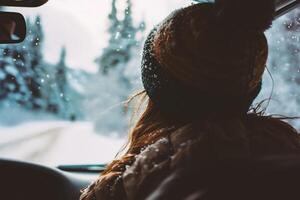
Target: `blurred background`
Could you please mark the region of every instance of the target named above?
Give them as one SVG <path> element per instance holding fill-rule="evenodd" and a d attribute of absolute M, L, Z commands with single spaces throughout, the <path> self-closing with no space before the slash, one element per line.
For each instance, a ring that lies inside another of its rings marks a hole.
<path fill-rule="evenodd" d="M 19 12 L 25 15 L 28 27 L 26 40 L 22 44 L 10 45 L 0 45 L 0 158 L 19 159 L 52 166 L 64 164 L 89 164 L 106 163 L 113 159 L 126 141 L 126 137 L 129 131 L 132 111 L 126 112 L 123 104 L 130 95 L 142 88 L 140 73 L 140 65 L 143 42 L 149 31 L 175 9 L 192 4 L 191 0 L 153 0 L 149 1 L 131 0 L 91 0 L 84 2 L 80 0 L 51 0 L 45 6 L 38 8 L 0 8 L 2 10 Z M 292 117 L 300 115 L 300 7 L 276 20 L 272 28 L 267 32 L 270 48 L 270 55 L 268 63 L 269 72 L 265 73 L 263 89 L 256 103 L 270 98 L 270 101 L 264 101 L 263 105 L 267 107 L 266 114 L 279 114 Z M 290 121 L 300 131 L 300 125 L 299 120 Z"/>

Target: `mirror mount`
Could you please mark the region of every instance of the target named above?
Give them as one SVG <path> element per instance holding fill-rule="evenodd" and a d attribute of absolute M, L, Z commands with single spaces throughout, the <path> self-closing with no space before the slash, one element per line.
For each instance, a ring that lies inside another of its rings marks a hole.
<path fill-rule="evenodd" d="M 0 0 L 0 6 L 6 6 L 23 7 L 38 7 L 46 3 L 49 0 Z"/>
<path fill-rule="evenodd" d="M 24 40 L 26 36 L 26 22 L 22 14 L 9 12 L 0 12 L 0 44 L 21 43 L 19 42 L 25 41 Z M 5 6 L 26 7 L 37 7 L 42 5 L 44 4 L 49 0 L 0 0 L 0 6 Z"/>

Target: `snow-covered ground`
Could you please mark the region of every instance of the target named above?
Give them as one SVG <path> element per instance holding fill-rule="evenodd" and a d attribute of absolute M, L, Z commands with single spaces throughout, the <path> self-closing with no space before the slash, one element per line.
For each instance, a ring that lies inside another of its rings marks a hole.
<path fill-rule="evenodd" d="M 94 133 L 93 124 L 88 122 L 78 122 L 74 123 L 54 121 L 44 122 L 32 122 L 23 124 L 13 127 L 2 127 L 0 130 L 0 158 L 6 158 L 22 160 L 53 166 L 64 164 L 93 164 L 106 163 L 112 160 L 118 152 L 124 143 L 126 139 L 101 136 L 101 135 Z"/>

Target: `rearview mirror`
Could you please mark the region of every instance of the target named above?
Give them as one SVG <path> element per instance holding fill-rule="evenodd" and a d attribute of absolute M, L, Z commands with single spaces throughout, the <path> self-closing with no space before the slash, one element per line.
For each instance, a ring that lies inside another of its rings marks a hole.
<path fill-rule="evenodd" d="M 0 6 L 9 6 L 26 7 L 37 7 L 42 5 L 46 3 L 49 0 L 0 0 Z"/>
<path fill-rule="evenodd" d="M 23 41 L 25 39 L 26 35 L 26 25 L 24 17 L 20 14 L 18 13 L 4 12 L 0 12 L 0 44 L 11 43 L 19 43 Z"/>

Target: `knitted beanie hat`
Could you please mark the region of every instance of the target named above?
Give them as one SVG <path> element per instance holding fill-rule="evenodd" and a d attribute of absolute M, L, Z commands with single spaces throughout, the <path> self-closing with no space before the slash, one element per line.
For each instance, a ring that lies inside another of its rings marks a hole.
<path fill-rule="evenodd" d="M 216 3 L 200 3 L 172 12 L 165 20 L 152 30 L 145 43 L 142 64 L 142 78 L 145 89 L 151 100 L 165 113 L 173 115 L 177 114 L 194 116 L 212 114 L 243 114 L 247 112 L 252 102 L 260 91 L 262 78 L 268 55 L 268 45 L 264 32 L 271 26 L 275 11 L 274 0 L 216 0 Z"/>

